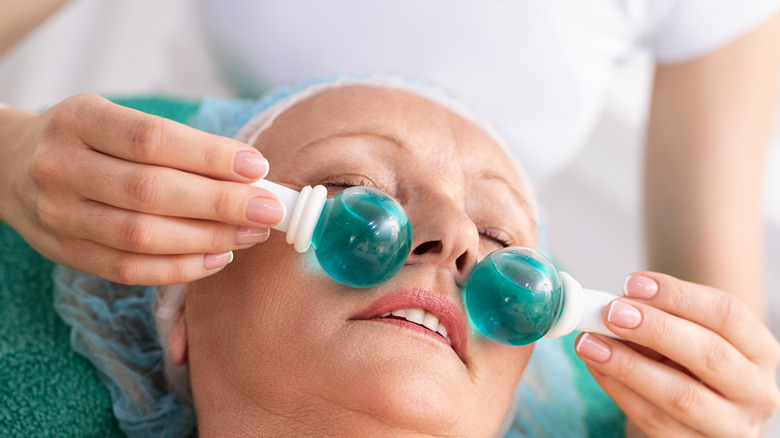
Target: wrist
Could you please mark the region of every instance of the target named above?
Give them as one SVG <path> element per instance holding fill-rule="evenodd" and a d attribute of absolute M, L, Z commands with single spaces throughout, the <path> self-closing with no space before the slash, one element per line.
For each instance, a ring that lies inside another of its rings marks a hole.
<path fill-rule="evenodd" d="M 13 186 L 18 183 L 17 178 L 17 170 L 25 166 L 29 152 L 25 146 L 25 140 L 30 131 L 30 122 L 37 114 L 12 109 L 6 105 L 0 108 L 0 222 L 10 223 L 9 216 L 13 216 Z"/>

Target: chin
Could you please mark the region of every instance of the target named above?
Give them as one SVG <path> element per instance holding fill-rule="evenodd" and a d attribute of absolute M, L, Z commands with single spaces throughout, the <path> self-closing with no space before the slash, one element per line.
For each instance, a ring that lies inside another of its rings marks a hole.
<path fill-rule="evenodd" d="M 431 433 L 461 434 L 464 428 L 462 423 L 464 419 L 474 415 L 467 406 L 472 405 L 473 400 L 462 395 L 434 380 L 427 379 L 421 374 L 411 376 L 400 373 L 395 375 L 386 375 L 371 382 L 357 382 L 353 390 L 358 394 L 352 397 L 352 402 L 366 413 L 386 424 L 399 428 Z"/>
<path fill-rule="evenodd" d="M 354 398 L 360 402 L 364 413 L 395 430 L 412 430 L 416 432 L 433 436 L 447 436 L 492 437 L 497 435 L 507 409 L 504 405 L 499 406 L 495 399 L 488 397 L 480 397 L 476 394 L 461 395 L 423 379 L 408 378 L 401 382 L 397 381 L 385 383 L 377 382 L 359 390 L 362 395 Z"/>
<path fill-rule="evenodd" d="M 322 389 L 347 409 L 363 413 L 372 419 L 393 427 L 436 434 L 459 435 L 474 435 L 467 430 L 466 423 L 479 416 L 485 402 L 466 367 L 454 353 L 444 354 L 428 345 L 415 343 L 403 338 L 389 339 L 383 335 L 366 336 L 362 333 L 359 350 L 352 349 L 342 343 L 337 350 L 345 354 L 334 359 L 324 372 L 323 377 L 328 380 L 327 387 Z"/>

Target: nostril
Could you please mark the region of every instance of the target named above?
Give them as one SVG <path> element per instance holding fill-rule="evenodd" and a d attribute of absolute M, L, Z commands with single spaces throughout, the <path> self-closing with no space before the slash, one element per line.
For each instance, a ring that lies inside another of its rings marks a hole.
<path fill-rule="evenodd" d="M 417 255 L 421 255 L 426 253 L 437 248 L 437 247 L 441 247 L 441 242 L 435 241 L 429 241 L 423 243 L 419 245 L 413 250 L 413 254 Z"/>
<path fill-rule="evenodd" d="M 466 267 L 467 261 L 467 253 L 462 253 L 456 260 L 456 268 L 459 272 L 463 272 L 464 268 Z"/>

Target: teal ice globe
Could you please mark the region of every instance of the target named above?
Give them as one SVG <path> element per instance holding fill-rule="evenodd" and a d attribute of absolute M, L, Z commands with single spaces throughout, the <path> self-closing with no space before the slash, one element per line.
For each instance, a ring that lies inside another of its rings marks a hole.
<path fill-rule="evenodd" d="M 378 285 L 393 277 L 404 265 L 411 248 L 412 234 L 410 222 L 402 206 L 394 199 L 380 190 L 364 187 L 351 187 L 340 192 L 326 201 L 312 237 L 312 245 L 320 265 L 329 276 L 341 284 L 357 288 L 366 288 Z"/>

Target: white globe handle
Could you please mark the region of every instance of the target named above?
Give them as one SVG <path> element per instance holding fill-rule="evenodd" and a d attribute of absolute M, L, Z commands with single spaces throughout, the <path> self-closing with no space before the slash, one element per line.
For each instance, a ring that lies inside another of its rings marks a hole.
<path fill-rule="evenodd" d="M 603 320 L 603 311 L 610 302 L 620 296 L 602 291 L 583 288 L 578 281 L 566 272 L 559 272 L 562 281 L 563 291 L 563 307 L 560 314 L 549 331 L 545 336 L 549 338 L 555 338 L 567 335 L 575 330 L 585 332 L 597 333 L 615 338 L 619 338 L 606 327 Z"/>
<path fill-rule="evenodd" d="M 287 233 L 286 238 L 287 243 L 294 245 L 295 250 L 301 253 L 305 252 L 311 243 L 311 239 L 327 198 L 327 189 L 321 185 L 304 187 L 300 193 L 296 191 L 264 179 L 262 179 L 250 184 L 269 191 L 274 194 L 283 206 L 285 211 L 282 221 L 272 228 Z"/>

